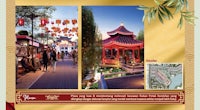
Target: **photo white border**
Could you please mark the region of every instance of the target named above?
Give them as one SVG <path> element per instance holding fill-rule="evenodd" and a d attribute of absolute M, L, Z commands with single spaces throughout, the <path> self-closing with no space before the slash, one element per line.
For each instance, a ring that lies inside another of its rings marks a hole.
<path fill-rule="evenodd" d="M 0 110 L 6 110 L 6 102 L 5 104 L 6 100 L 6 21 L 5 23 L 6 19 L 6 0 L 0 0 L 0 90 L 1 88 L 0 93 Z"/>
<path fill-rule="evenodd" d="M 195 29 L 194 44 L 195 42 L 194 46 L 195 50 L 194 48 L 194 63 L 195 73 L 194 78 L 195 76 L 194 81 L 195 81 L 194 84 L 194 106 L 195 110 L 200 110 L 200 104 L 199 106 L 200 102 L 200 73 L 199 75 L 200 69 L 200 48 L 199 50 L 200 44 L 200 7 L 199 9 L 200 5 L 200 1 L 199 0 L 195 0 L 194 2 L 195 6 L 194 7 L 195 11 L 193 12 L 195 12 L 195 16 L 199 18 L 197 20 L 196 18 L 195 25 Z"/>

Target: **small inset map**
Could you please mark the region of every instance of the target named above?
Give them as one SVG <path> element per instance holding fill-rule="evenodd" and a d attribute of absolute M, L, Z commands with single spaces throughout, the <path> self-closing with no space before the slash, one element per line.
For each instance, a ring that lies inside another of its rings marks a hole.
<path fill-rule="evenodd" d="M 184 65 L 175 63 L 173 64 L 162 64 L 156 63 L 158 64 L 147 64 L 147 82 L 146 80 L 147 85 L 146 88 L 149 89 L 166 89 L 164 90 L 168 89 L 170 90 L 183 89 L 183 66 Z"/>

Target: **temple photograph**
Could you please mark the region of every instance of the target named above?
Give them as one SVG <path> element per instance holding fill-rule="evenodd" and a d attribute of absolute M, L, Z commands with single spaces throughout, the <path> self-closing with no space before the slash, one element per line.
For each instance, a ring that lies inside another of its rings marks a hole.
<path fill-rule="evenodd" d="M 138 6 L 83 6 L 82 9 L 82 89 L 144 89 L 144 25 L 142 21 L 142 18 L 144 14 L 144 11 L 138 10 Z"/>

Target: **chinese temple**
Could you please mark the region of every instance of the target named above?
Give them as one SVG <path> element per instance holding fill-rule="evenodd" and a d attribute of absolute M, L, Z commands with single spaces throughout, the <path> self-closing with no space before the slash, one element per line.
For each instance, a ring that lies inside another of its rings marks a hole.
<path fill-rule="evenodd" d="M 102 57 L 102 63 L 105 64 L 120 65 L 120 62 L 125 59 L 129 61 L 133 60 L 138 63 L 141 62 L 140 57 L 140 50 L 144 48 L 144 44 L 143 41 L 136 40 L 136 35 L 134 35 L 134 33 L 126 29 L 124 25 L 122 23 L 118 28 L 112 31 L 106 33 L 110 36 L 110 37 L 104 40 L 103 39 Z"/>

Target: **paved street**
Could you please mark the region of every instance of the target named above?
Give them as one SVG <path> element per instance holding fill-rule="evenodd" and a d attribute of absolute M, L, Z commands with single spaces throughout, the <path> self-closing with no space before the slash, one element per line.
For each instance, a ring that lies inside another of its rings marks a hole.
<path fill-rule="evenodd" d="M 32 89 L 77 89 L 78 87 L 78 72 L 77 65 L 74 65 L 72 59 L 64 59 L 64 61 L 57 61 L 56 70 L 54 73 L 52 67 L 49 66 L 47 72 L 43 72 L 43 74 L 40 73 L 42 73 L 42 69 L 41 71 L 39 70 L 35 73 L 29 73 L 26 75 L 31 74 L 35 75 L 39 73 L 41 74 L 37 76 L 34 80 L 25 81 L 20 83 L 25 83 L 20 85 L 27 85 L 24 88 L 25 89 L 27 88 Z M 28 86 L 26 83 L 27 81 L 29 84 Z M 20 86 L 16 86 L 18 87 L 19 89 L 19 87 Z M 21 81 L 23 81 L 22 78 Z M 23 88 L 22 86 L 20 88 Z M 27 78 L 29 77 L 24 77 Z"/>
<path fill-rule="evenodd" d="M 63 61 L 57 61 L 56 67 L 56 71 L 54 73 L 52 68 L 51 68 L 36 81 L 30 88 L 31 89 L 77 89 L 78 87 L 78 74 L 77 65 L 73 65 L 73 63 L 72 59 L 66 59 Z"/>

